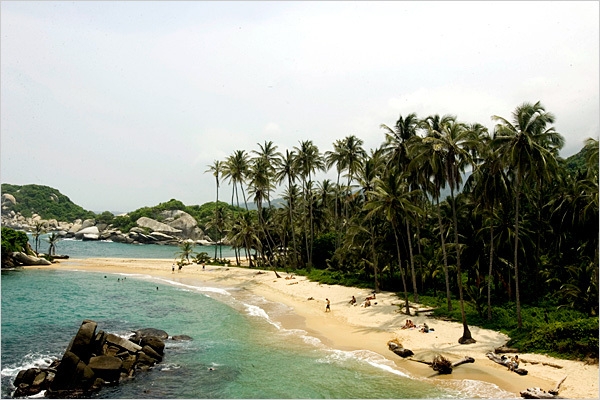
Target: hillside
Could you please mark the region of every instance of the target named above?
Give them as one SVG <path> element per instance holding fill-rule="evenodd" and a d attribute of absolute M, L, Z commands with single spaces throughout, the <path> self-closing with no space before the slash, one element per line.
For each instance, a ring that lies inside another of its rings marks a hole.
<path fill-rule="evenodd" d="M 3 183 L 1 186 L 1 190 L 3 197 L 2 210 L 3 214 L 12 211 L 19 213 L 25 217 L 30 217 L 34 214 L 38 214 L 43 220 L 55 219 L 61 221 L 72 221 L 76 219 L 82 219 L 93 218 L 95 214 L 74 203 L 66 196 L 56 189 L 47 186 L 32 184 L 22 186 Z M 15 203 L 9 200 L 10 197 L 4 195 L 10 195 L 14 197 Z"/>

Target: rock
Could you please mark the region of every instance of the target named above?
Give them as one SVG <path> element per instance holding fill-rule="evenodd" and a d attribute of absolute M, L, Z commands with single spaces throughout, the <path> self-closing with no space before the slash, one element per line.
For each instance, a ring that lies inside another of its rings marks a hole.
<path fill-rule="evenodd" d="M 96 241 L 100 239 L 100 235 L 94 234 L 84 234 L 81 238 L 82 241 Z"/>
<path fill-rule="evenodd" d="M 46 397 L 53 398 L 89 398 L 92 391 L 98 390 L 106 383 L 117 384 L 123 379 L 133 377 L 136 370 L 148 370 L 156 363 L 162 361 L 162 352 L 164 348 L 164 344 L 161 339 L 155 336 L 144 336 L 145 343 L 143 347 L 119 336 L 101 331 L 95 333 L 97 325 L 94 321 L 84 319 L 77 333 L 71 341 L 61 360 L 55 362 L 48 368 L 44 369 L 36 368 L 20 371 L 14 382 L 16 389 L 15 393 L 17 397 L 34 396 L 46 389 Z M 167 332 L 154 329 L 149 329 L 144 331 L 163 335 Z"/>
<path fill-rule="evenodd" d="M 96 336 L 95 333 L 97 325 L 94 321 L 88 320 L 84 320 L 81 325 L 77 333 L 70 344 L 67 348 L 67 352 L 72 352 L 85 362 L 88 361 L 92 353 L 92 349 L 91 345 Z"/>
<path fill-rule="evenodd" d="M 176 234 L 177 237 L 191 239 L 195 241 L 204 237 L 204 233 L 198 226 L 196 219 L 189 214 L 183 211 L 179 210 L 173 210 L 169 211 L 163 211 L 162 215 L 168 216 L 174 219 L 167 224 L 172 227 L 181 231 L 179 234 Z"/>
<path fill-rule="evenodd" d="M 177 234 L 181 233 L 181 230 L 172 227 L 166 224 L 157 221 L 147 217 L 141 217 L 136 221 L 137 225 L 141 227 L 150 229 L 150 230 L 162 233 L 171 234 Z"/>
<path fill-rule="evenodd" d="M 135 343 L 129 340 L 123 338 L 119 336 L 110 333 L 106 335 L 105 342 L 109 345 L 114 345 L 124 350 L 134 353 L 140 351 L 142 347 Z"/>
<path fill-rule="evenodd" d="M 150 346 L 148 345 L 144 345 L 142 348 L 142 352 L 158 361 L 159 362 L 161 362 L 163 358 L 161 354 L 160 354 L 154 349 Z"/>
<path fill-rule="evenodd" d="M 76 232 L 75 234 L 75 238 L 77 239 L 81 239 L 86 235 L 94 235 L 97 237 L 99 237 L 100 232 L 98 228 L 95 226 L 90 226 L 92 227 L 83 228 Z"/>
<path fill-rule="evenodd" d="M 121 369 L 123 362 L 120 358 L 106 355 L 102 355 L 100 356 L 92 357 L 89 362 L 88 366 L 93 370 L 95 375 L 100 378 L 108 382 L 118 382 L 120 375 Z"/>
<path fill-rule="evenodd" d="M 175 341 L 189 341 L 193 340 L 193 338 L 187 335 L 173 335 L 171 339 Z"/>
<path fill-rule="evenodd" d="M 159 354 L 162 355 L 164 354 L 164 350 L 165 344 L 162 339 L 156 336 L 145 336 L 141 338 L 140 344 L 142 347 L 149 346 Z"/>
<path fill-rule="evenodd" d="M 140 341 L 142 337 L 149 336 L 155 336 L 163 340 L 168 339 L 169 336 L 168 333 L 163 330 L 152 328 L 142 328 L 144 329 L 139 329 L 134 332 L 135 336 L 139 336 Z"/>
<path fill-rule="evenodd" d="M 93 219 L 87 219 L 84 221 L 83 222 L 81 226 L 81 229 L 85 229 L 90 227 L 94 227 L 96 225 L 96 221 Z"/>
<path fill-rule="evenodd" d="M 25 266 L 38 265 L 51 265 L 51 262 L 43 258 L 33 257 L 35 256 L 30 256 L 22 252 L 15 252 L 11 254 L 13 258 L 14 259 L 21 264 Z"/>
<path fill-rule="evenodd" d="M 6 193 L 3 193 L 1 197 L 1 202 L 2 206 L 11 205 L 16 205 L 16 200 L 14 196 L 10 194 Z"/>

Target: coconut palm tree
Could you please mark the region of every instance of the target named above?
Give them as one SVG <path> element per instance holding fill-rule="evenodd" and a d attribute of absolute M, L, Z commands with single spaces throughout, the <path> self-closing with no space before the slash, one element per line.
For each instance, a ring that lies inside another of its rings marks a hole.
<path fill-rule="evenodd" d="M 176 254 L 176 255 L 180 257 L 183 262 L 184 258 L 188 263 L 190 262 L 189 258 L 193 251 L 194 247 L 194 243 L 190 241 L 187 240 L 182 242 L 179 246 L 179 247 L 181 251 Z"/>
<path fill-rule="evenodd" d="M 417 171 L 420 177 L 419 184 L 423 191 L 431 196 L 432 202 L 435 201 L 437 210 L 438 228 L 440 235 L 446 291 L 447 305 L 448 310 L 452 311 L 448 261 L 445 239 L 446 235 L 442 218 L 442 213 L 440 205 L 441 190 L 445 188 L 446 182 L 445 153 L 442 145 L 435 145 L 435 141 L 429 138 L 436 132 L 441 132 L 443 125 L 456 121 L 455 117 L 451 115 L 445 115 L 441 117 L 438 114 L 428 117 L 420 122 L 419 126 L 426 130 L 428 136 L 424 138 L 414 136 L 410 143 L 411 160 L 408 167 L 410 171 Z"/>
<path fill-rule="evenodd" d="M 216 184 L 215 221 L 219 221 L 222 220 L 220 214 L 219 198 L 220 178 L 223 171 L 224 166 L 223 162 L 218 160 L 214 160 L 213 164 L 208 166 L 210 168 L 205 171 L 205 173 L 208 172 L 212 173 L 216 180 Z M 218 225 L 216 227 L 219 235 L 217 241 L 219 249 L 221 248 L 222 244 L 221 245 L 222 231 L 222 226 Z M 215 246 L 215 260 L 217 257 L 217 246 Z"/>
<path fill-rule="evenodd" d="M 53 232 L 46 238 L 46 240 L 49 244 L 49 246 L 48 255 L 51 257 L 55 255 L 56 249 L 56 245 L 61 238 L 57 233 Z"/>
<path fill-rule="evenodd" d="M 295 164 L 295 168 L 302 178 L 305 205 L 308 216 L 308 224 L 305 223 L 305 240 L 307 255 L 307 264 L 312 267 L 312 249 L 314 238 L 313 213 L 312 207 L 313 203 L 311 199 L 312 197 L 312 176 L 315 172 L 325 170 L 325 162 L 319 151 L 318 147 L 311 141 L 300 141 L 300 146 L 293 148 L 296 153 Z"/>
<path fill-rule="evenodd" d="M 35 222 L 34 228 L 32 232 L 33 238 L 34 236 L 35 250 L 36 254 L 38 254 L 38 249 L 40 238 L 41 235 L 45 233 L 45 228 L 44 223 L 39 220 Z"/>
<path fill-rule="evenodd" d="M 546 111 L 539 101 L 534 104 L 526 102 L 518 106 L 512 114 L 512 121 L 495 115 L 491 118 L 497 122 L 492 143 L 492 147 L 501 154 L 507 169 L 511 172 L 513 181 L 515 209 L 514 230 L 514 245 L 513 266 L 515 274 L 515 293 L 517 322 L 518 328 L 522 328 L 522 322 L 519 283 L 519 265 L 518 261 L 519 245 L 519 236 L 520 202 L 523 189 L 523 183 L 529 181 L 535 183 L 537 178 L 547 173 L 551 165 L 556 163 L 555 154 L 564 144 L 564 138 L 552 127 L 547 127 L 555 121 L 554 115 Z"/>
<path fill-rule="evenodd" d="M 407 287 L 401 256 L 399 230 L 402 224 L 401 216 L 413 212 L 420 212 L 414 204 L 413 200 L 416 194 L 414 191 L 410 192 L 404 180 L 404 176 L 387 171 L 382 178 L 376 178 L 371 200 L 365 204 L 365 208 L 368 212 L 367 217 L 371 218 L 376 215 L 380 215 L 391 224 L 394 235 L 396 247 L 398 266 L 400 270 L 405 298 L 406 313 L 410 316 Z"/>
<path fill-rule="evenodd" d="M 296 166 L 296 154 L 292 151 L 286 150 L 286 154 L 282 156 L 281 161 L 276 171 L 275 178 L 278 184 L 282 184 L 285 181 L 287 181 L 289 227 L 290 225 L 291 233 L 292 247 L 294 255 L 293 260 L 295 268 L 298 264 L 298 256 L 297 245 L 295 236 L 294 221 L 293 215 L 294 215 L 295 200 L 296 196 L 294 195 L 296 192 L 294 183 L 297 175 Z"/>

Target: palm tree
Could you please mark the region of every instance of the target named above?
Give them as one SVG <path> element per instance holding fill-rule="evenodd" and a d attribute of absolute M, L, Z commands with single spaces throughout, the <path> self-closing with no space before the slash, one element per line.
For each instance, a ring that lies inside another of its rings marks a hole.
<path fill-rule="evenodd" d="M 38 254 L 38 249 L 40 238 L 41 235 L 45 233 L 44 224 L 40 221 L 39 220 L 35 222 L 34 229 L 32 233 L 33 237 L 34 237 L 35 249 L 36 254 Z"/>
<path fill-rule="evenodd" d="M 212 165 L 207 166 L 210 168 L 204 172 L 211 172 L 215 178 L 216 182 L 216 196 L 215 221 L 221 221 L 220 214 L 219 197 L 220 177 L 222 173 L 224 165 L 222 161 L 215 160 Z M 217 243 L 219 248 L 221 248 L 222 226 L 217 225 L 217 230 L 219 234 Z M 217 246 L 215 246 L 215 260 L 217 257 Z"/>
<path fill-rule="evenodd" d="M 254 159 L 260 159 L 266 169 L 265 179 L 266 178 L 265 186 L 266 188 L 266 194 L 265 196 L 270 207 L 271 198 L 270 194 L 273 187 L 271 180 L 275 177 L 277 171 L 282 161 L 282 154 L 277 151 L 278 146 L 274 145 L 273 141 L 265 141 L 264 145 L 258 144 L 260 151 L 252 151 L 257 157 Z"/>
<path fill-rule="evenodd" d="M 491 307 L 491 289 L 494 258 L 494 244 L 495 206 L 510 198 L 509 191 L 508 178 L 503 169 L 503 165 L 498 153 L 489 150 L 489 142 L 491 138 L 485 136 L 483 143 L 488 150 L 485 154 L 483 163 L 475 168 L 472 174 L 465 184 L 465 190 L 471 193 L 473 197 L 479 199 L 479 204 L 487 215 L 486 221 L 489 225 L 489 264 L 488 273 L 487 296 L 488 309 L 487 314 L 488 320 L 492 320 Z"/>
<path fill-rule="evenodd" d="M 431 142 L 431 146 L 439 152 L 442 158 L 441 162 L 444 169 L 444 177 L 450 188 L 450 194 L 454 232 L 457 274 L 458 278 L 459 298 L 463 327 L 463 336 L 459 339 L 459 343 L 466 344 L 474 342 L 466 321 L 466 316 L 464 308 L 461 262 L 461 247 L 459 243 L 458 223 L 456 209 L 456 201 L 454 193 L 460 188 L 462 181 L 462 174 L 467 164 L 471 164 L 471 159 L 469 151 L 473 145 L 473 132 L 469 130 L 465 124 L 457 122 L 455 118 L 451 118 L 446 121 L 438 125 L 437 130 L 430 129 L 427 137 L 422 140 Z"/>
<path fill-rule="evenodd" d="M 179 247 L 181 251 L 175 255 L 180 256 L 180 257 L 183 262 L 184 258 L 188 263 L 190 262 L 189 258 L 193 251 L 194 245 L 194 243 L 186 240 L 182 242 L 179 246 Z"/>
<path fill-rule="evenodd" d="M 246 210 L 248 210 L 247 202 L 244 190 L 243 185 L 248 173 L 249 165 L 248 156 L 245 152 L 245 150 L 236 150 L 232 155 L 228 157 L 223 166 L 223 177 L 228 179 L 233 184 L 232 199 L 232 206 L 233 204 L 233 196 L 235 195 L 238 207 L 240 206 L 237 186 L 238 188 L 238 184 L 242 193 Z"/>
<path fill-rule="evenodd" d="M 405 214 L 413 212 L 418 213 L 418 208 L 414 205 L 413 200 L 416 193 L 414 191 L 409 192 L 402 175 L 387 172 L 383 178 L 375 178 L 375 188 L 372 194 L 372 198 L 369 202 L 365 204 L 365 208 L 368 212 L 368 219 L 377 214 L 381 215 L 391 224 L 395 239 L 398 265 L 400 270 L 405 298 L 406 313 L 410 316 L 407 287 L 402 261 L 400 246 L 399 230 L 401 225 L 401 213 Z"/>
<path fill-rule="evenodd" d="M 54 254 L 55 256 L 56 246 L 57 242 L 62 238 L 59 235 L 54 232 L 52 232 L 45 240 L 49 243 L 49 247 L 48 254 L 51 258 Z"/>
<path fill-rule="evenodd" d="M 308 223 L 308 228 L 305 232 L 305 239 L 307 255 L 307 264 L 312 267 L 312 249 L 314 238 L 313 213 L 312 204 L 312 174 L 325 168 L 325 163 L 317 147 L 312 141 L 308 140 L 300 142 L 300 147 L 293 147 L 296 152 L 295 167 L 302 179 L 305 202 L 309 216 Z"/>
<path fill-rule="evenodd" d="M 445 153 L 442 146 L 436 145 L 434 140 L 430 138 L 433 132 L 441 132 L 442 126 L 455 121 L 456 117 L 449 115 L 445 115 L 441 117 L 437 115 L 427 117 L 419 125 L 428 132 L 429 136 L 422 138 L 414 136 L 410 146 L 411 160 L 408 169 L 412 171 L 418 171 L 420 178 L 420 185 L 425 193 L 429 193 L 435 202 L 437 207 L 438 227 L 440 235 L 446 291 L 447 305 L 448 310 L 452 311 L 448 261 L 445 239 L 446 232 L 443 223 L 440 202 L 441 189 L 446 187 L 446 170 L 444 166 Z"/>
<path fill-rule="evenodd" d="M 519 266 L 518 262 L 519 242 L 519 236 L 520 200 L 524 181 L 534 180 L 547 173 L 550 165 L 556 163 L 554 153 L 564 145 L 564 138 L 551 127 L 546 127 L 554 122 L 554 115 L 546 111 L 539 101 L 534 104 L 525 102 L 517 107 L 513 113 L 512 122 L 504 118 L 493 115 L 492 119 L 498 122 L 495 128 L 494 138 L 491 146 L 502 155 L 506 167 L 513 175 L 515 209 L 514 230 L 514 250 L 513 265 L 515 273 L 515 293 L 517 320 L 518 329 L 522 327 L 522 322 L 519 285 Z"/>
<path fill-rule="evenodd" d="M 281 161 L 276 172 L 275 178 L 278 184 L 280 184 L 287 180 L 287 190 L 289 194 L 288 199 L 288 207 L 289 225 L 291 230 L 292 246 L 294 254 L 293 261 L 294 259 L 294 268 L 298 265 L 297 259 L 298 253 L 296 243 L 293 213 L 294 215 L 294 202 L 295 198 L 294 194 L 295 192 L 294 188 L 295 188 L 294 182 L 296 178 L 297 171 L 296 170 L 296 154 L 287 150 L 284 156 L 282 156 Z"/>

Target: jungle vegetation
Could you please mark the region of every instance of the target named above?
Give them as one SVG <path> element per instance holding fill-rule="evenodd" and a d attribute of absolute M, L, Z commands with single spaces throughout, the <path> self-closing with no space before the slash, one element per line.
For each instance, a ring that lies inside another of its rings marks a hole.
<path fill-rule="evenodd" d="M 523 322 L 523 307 L 537 306 L 571 308 L 595 327 L 595 353 L 597 358 L 598 292 L 598 139 L 588 138 L 580 155 L 568 162 L 558 156 L 565 139 L 553 126 L 555 118 L 540 102 L 519 104 L 510 117 L 492 116 L 495 126 L 492 132 L 480 124 L 460 122 L 455 115 L 431 115 L 421 119 L 414 113 L 399 117 L 391 127 L 382 123 L 383 141 L 379 148 L 364 150 L 363 141 L 352 134 L 333 143 L 332 149 L 322 152 L 311 140 L 301 140 L 295 148 L 282 151 L 270 140 L 251 151 L 237 150 L 224 160 L 217 160 L 205 171 L 214 175 L 217 197 L 222 183 L 232 186 L 230 204 L 240 208 L 225 219 L 217 206 L 211 223 L 256 266 L 307 273 L 329 282 L 369 285 L 375 290 L 397 291 L 407 307 L 409 301 L 419 302 L 423 295 L 449 314 L 458 312 L 465 329 L 460 342 L 468 343 L 471 339 L 467 318 L 474 310 L 478 320 L 492 322 L 500 309 L 511 308 L 512 327 L 523 333 L 532 327 Z M 276 208 L 271 203 L 276 187 L 283 187 L 283 202 Z M 336 179 L 313 180 L 317 173 L 334 169 Z M 248 211 L 248 201 L 257 204 L 257 211 Z"/>

